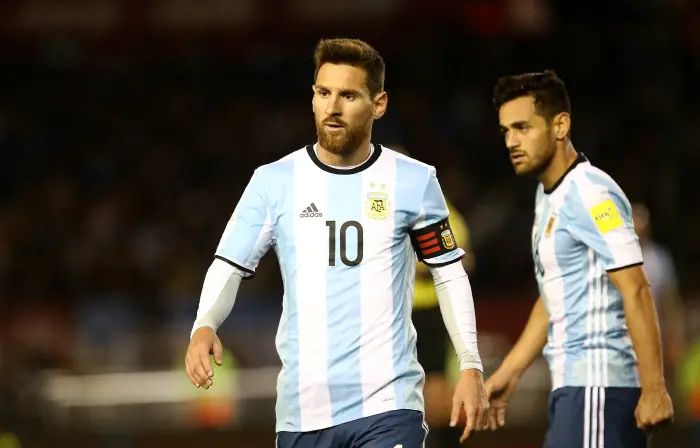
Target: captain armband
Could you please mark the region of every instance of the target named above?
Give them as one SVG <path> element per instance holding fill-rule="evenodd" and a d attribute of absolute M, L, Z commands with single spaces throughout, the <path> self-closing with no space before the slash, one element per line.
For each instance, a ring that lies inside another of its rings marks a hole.
<path fill-rule="evenodd" d="M 421 229 L 411 231 L 411 241 L 420 261 L 437 257 L 458 250 L 458 247 L 449 223 L 449 219 L 445 219 L 436 223 Z"/>

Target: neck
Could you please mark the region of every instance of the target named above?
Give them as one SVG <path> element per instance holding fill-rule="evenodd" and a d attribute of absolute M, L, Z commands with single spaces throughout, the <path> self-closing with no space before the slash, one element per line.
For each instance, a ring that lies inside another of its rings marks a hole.
<path fill-rule="evenodd" d="M 537 178 L 542 184 L 545 190 L 552 188 L 566 172 L 575 161 L 578 155 L 571 142 L 567 140 L 565 143 L 557 143 L 560 147 L 557 148 L 548 166 Z"/>
<path fill-rule="evenodd" d="M 333 153 L 328 151 L 319 144 L 317 146 L 319 160 L 327 165 L 335 167 L 343 167 L 356 166 L 361 164 L 369 158 L 371 150 L 370 138 L 366 137 L 357 147 L 345 151 L 339 154 Z"/>

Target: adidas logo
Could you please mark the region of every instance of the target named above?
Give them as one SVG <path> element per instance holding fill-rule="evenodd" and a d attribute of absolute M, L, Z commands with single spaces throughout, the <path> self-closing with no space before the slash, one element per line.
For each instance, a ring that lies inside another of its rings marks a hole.
<path fill-rule="evenodd" d="M 311 203 L 310 206 L 309 206 L 300 213 L 300 218 L 304 218 L 323 217 L 322 213 L 318 210 L 314 203 Z"/>

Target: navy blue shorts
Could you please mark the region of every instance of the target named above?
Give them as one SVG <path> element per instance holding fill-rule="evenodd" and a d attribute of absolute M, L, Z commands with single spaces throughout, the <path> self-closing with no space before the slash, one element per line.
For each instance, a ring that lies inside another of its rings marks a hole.
<path fill-rule="evenodd" d="M 277 436 L 277 448 L 424 448 L 428 429 L 422 412 L 408 410 L 397 410 L 359 419 L 332 427 L 310 432 L 279 432 Z"/>
<path fill-rule="evenodd" d="M 563 387 L 552 392 L 549 402 L 549 426 L 545 442 L 545 448 L 647 448 L 647 437 L 645 432 L 637 428 L 634 414 L 641 392 L 640 388 L 600 387 Z"/>

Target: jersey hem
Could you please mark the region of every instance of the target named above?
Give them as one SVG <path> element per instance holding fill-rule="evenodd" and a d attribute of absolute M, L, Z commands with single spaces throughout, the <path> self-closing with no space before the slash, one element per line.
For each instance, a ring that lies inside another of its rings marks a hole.
<path fill-rule="evenodd" d="M 640 385 L 630 385 L 610 384 L 606 385 L 586 384 L 564 384 L 556 387 L 551 387 L 551 392 L 564 388 L 590 388 L 597 387 L 607 389 L 640 389 Z"/>
<path fill-rule="evenodd" d="M 643 260 L 642 262 L 638 262 L 618 267 L 611 268 L 606 270 L 607 273 L 615 272 L 629 268 L 643 265 Z"/>
<path fill-rule="evenodd" d="M 465 254 L 463 254 L 458 257 L 452 260 L 447 261 L 439 263 L 428 263 L 425 259 L 421 261 L 430 268 L 438 268 L 446 266 L 460 261 L 464 258 Z"/>
<path fill-rule="evenodd" d="M 251 279 L 255 276 L 255 272 L 236 263 L 220 255 L 215 255 L 214 258 L 218 259 L 225 262 L 230 265 L 242 271 L 247 274 L 249 275 L 247 276 L 243 276 L 243 280 L 247 280 Z"/>
<path fill-rule="evenodd" d="M 374 412 L 354 418 L 344 419 L 332 424 L 324 425 L 314 425 L 303 429 L 299 427 L 289 428 L 284 428 L 283 430 L 284 423 L 277 423 L 275 431 L 277 434 L 282 432 L 291 433 L 304 433 L 328 429 L 359 420 L 365 418 L 377 416 L 386 413 L 396 411 L 417 411 L 424 415 L 425 415 L 424 409 L 419 407 L 410 407 L 406 406 L 404 407 L 387 409 Z"/>

